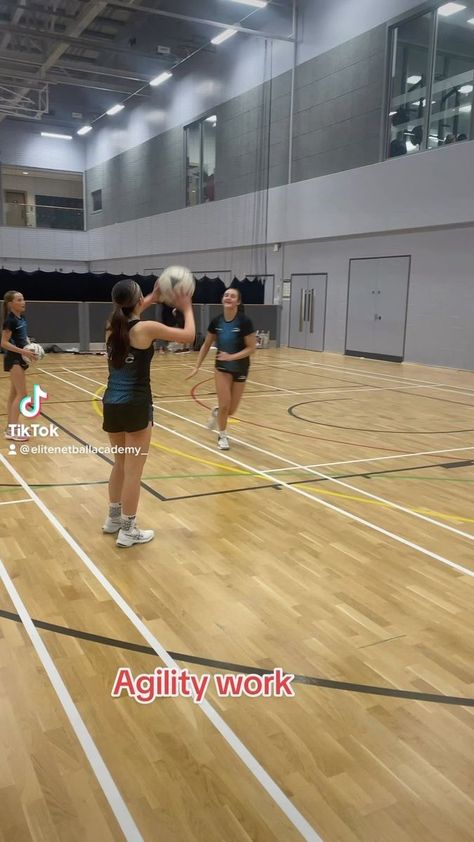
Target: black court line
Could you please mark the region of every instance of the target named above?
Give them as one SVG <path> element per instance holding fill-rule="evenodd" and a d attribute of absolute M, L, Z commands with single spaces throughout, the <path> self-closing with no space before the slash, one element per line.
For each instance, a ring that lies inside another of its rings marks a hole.
<path fill-rule="evenodd" d="M 448 463 L 440 465 L 440 467 L 442 467 L 446 469 L 470 467 L 474 465 L 474 461 L 472 460 L 465 460 L 467 461 L 463 461 L 452 463 Z"/>
<path fill-rule="evenodd" d="M 431 468 L 464 467 L 468 465 L 465 461 L 458 463 L 436 463 L 413 467 L 409 467 L 384 470 L 369 472 L 342 474 L 333 476 L 321 477 L 315 475 L 310 478 L 302 480 L 295 480 L 288 482 L 284 480 L 286 486 L 297 486 L 307 484 L 314 484 L 346 479 L 361 478 L 370 479 L 379 475 L 398 473 L 410 471 L 426 470 Z M 177 497 L 167 497 L 166 501 L 178 501 L 211 496 L 272 488 L 279 490 L 283 487 L 277 480 L 273 483 L 268 483 L 264 485 L 257 485 L 238 488 L 176 496 Z M 294 472 L 305 469 L 295 467 Z M 289 474 L 292 469 L 287 470 Z M 258 470 L 254 472 L 258 475 Z"/>
<path fill-rule="evenodd" d="M 314 420 L 296 414 L 295 409 L 307 405 L 322 402 L 324 401 L 312 401 L 300 402 L 291 406 L 287 410 L 288 414 L 294 418 L 303 422 L 333 429 L 344 430 L 350 432 L 363 432 L 394 435 L 424 435 L 458 434 L 461 433 L 474 432 L 474 428 L 450 430 L 436 430 L 432 431 L 410 430 L 377 429 L 367 428 L 357 428 Z"/>
<path fill-rule="evenodd" d="M 56 426 L 76 441 L 87 448 L 94 447 L 78 436 L 66 427 L 55 420 L 42 411 L 41 416 Z M 140 486 L 161 501 L 166 501 L 167 498 L 162 495 L 157 491 L 149 486 L 145 482 L 141 481 Z M 104 454 L 96 452 L 91 455 L 96 455 L 108 464 L 112 466 L 115 463 Z"/>
<path fill-rule="evenodd" d="M 437 401 L 446 402 L 458 405 L 466 406 L 474 409 L 474 403 L 469 403 L 451 400 L 451 399 L 444 398 L 428 395 L 424 393 L 418 393 L 413 396 L 410 392 L 406 392 L 402 390 L 397 389 L 392 391 L 400 394 L 404 394 L 411 397 L 418 397 L 423 398 L 429 400 L 433 400 Z M 460 389 L 463 387 L 459 387 Z M 474 399 L 474 393 L 473 396 Z"/>
<path fill-rule="evenodd" d="M 294 486 L 305 484 L 316 484 L 340 479 L 363 478 L 370 479 L 379 475 L 422 470 L 438 467 L 448 469 L 474 466 L 474 460 L 452 463 L 436 463 L 412 467 L 383 470 L 374 472 L 343 474 L 325 477 L 316 476 L 303 480 L 285 482 L 285 485 Z M 225 489 L 209 492 L 204 492 L 173 497 L 162 497 L 162 502 L 180 501 L 190 499 L 266 489 L 273 488 L 280 491 L 283 487 L 279 481 L 263 485 L 246 486 L 241 488 Z M 64 483 L 41 483 L 31 484 L 31 488 L 66 487 L 97 485 L 106 484 L 108 480 L 89 480 Z M 20 485 L 12 483 L 0 483 L 0 487 L 11 487 L 21 489 Z M 295 472 L 301 469 L 295 468 Z M 258 476 L 258 470 L 254 473 Z M 180 477 L 181 480 L 187 477 Z"/>
<path fill-rule="evenodd" d="M 332 689 L 374 695 L 391 697 L 458 706 L 474 707 L 474 698 L 451 696 L 385 687 L 333 680 L 316 677 L 294 674 L 295 683 Z M 32 618 L 35 627 L 58 634 L 76 638 L 99 644 L 149 655 L 159 657 L 153 648 L 140 644 L 133 643 L 73 629 L 49 623 Z M 273 668 L 262 668 L 205 658 L 172 651 L 167 652 L 176 661 L 239 673 L 265 675 L 273 673 Z M 21 624 L 21 619 L 18 614 L 0 609 L 0 617 Z M 285 670 L 285 674 L 290 674 Z"/>

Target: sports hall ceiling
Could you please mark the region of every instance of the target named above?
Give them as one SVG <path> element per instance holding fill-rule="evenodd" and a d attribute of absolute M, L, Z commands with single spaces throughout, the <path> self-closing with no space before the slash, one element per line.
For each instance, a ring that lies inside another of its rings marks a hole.
<path fill-rule="evenodd" d="M 75 129 L 96 119 L 111 106 L 143 88 L 137 96 L 144 98 L 151 96 L 150 80 L 187 59 L 178 73 L 189 72 L 193 53 L 201 50 L 213 52 L 229 45 L 214 46 L 209 41 L 224 30 L 210 22 L 231 26 L 238 24 L 243 28 L 284 37 L 291 35 L 293 0 L 270 0 L 262 9 L 250 4 L 256 0 L 115 0 L 109 3 L 97 0 L 0 0 L 0 123 L 7 118 L 48 122 L 48 126 Z M 243 31 L 237 38 L 249 37 Z"/>

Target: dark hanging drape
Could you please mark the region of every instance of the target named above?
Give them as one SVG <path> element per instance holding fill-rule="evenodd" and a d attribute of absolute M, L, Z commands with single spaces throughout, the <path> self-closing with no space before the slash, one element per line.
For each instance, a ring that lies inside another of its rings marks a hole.
<path fill-rule="evenodd" d="M 104 273 L 50 272 L 39 270 L 33 272 L 4 270 L 3 267 L 0 271 L 0 295 L 2 299 L 6 291 L 13 289 L 20 291 L 27 301 L 110 301 L 112 288 L 117 281 L 131 277 L 139 283 L 145 296 L 152 291 L 156 276 L 148 276 Z"/>
<path fill-rule="evenodd" d="M 112 288 L 117 281 L 132 277 L 139 284 L 145 296 L 152 291 L 157 276 L 134 274 L 135 275 L 83 272 L 66 272 L 37 270 L 32 272 L 21 270 L 14 271 L 1 268 L 0 273 L 0 300 L 8 290 L 17 290 L 22 293 L 27 301 L 110 301 Z M 215 304 L 220 303 L 226 287 L 221 279 L 204 276 L 197 281 L 193 302 L 197 304 Z M 264 281 L 258 278 L 240 280 L 234 277 L 231 286 L 240 290 L 243 304 L 264 304 Z"/>
<path fill-rule="evenodd" d="M 240 291 L 243 304 L 264 304 L 264 298 L 265 282 L 256 276 L 253 280 L 247 278 L 242 281 L 235 277 L 234 278 L 230 286 Z"/>

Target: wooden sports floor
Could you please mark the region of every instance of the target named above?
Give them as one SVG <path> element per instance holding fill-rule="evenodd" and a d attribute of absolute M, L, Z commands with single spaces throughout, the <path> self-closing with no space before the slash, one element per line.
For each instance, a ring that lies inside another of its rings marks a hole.
<path fill-rule="evenodd" d="M 474 838 L 474 373 L 282 349 L 257 351 L 239 416 L 230 426 L 231 451 L 222 454 L 204 423 L 214 402 L 211 359 L 194 380 L 186 382 L 195 354 L 155 356 L 152 369 L 156 421 L 143 483 L 138 523 L 157 532 L 153 543 L 122 551 L 100 530 L 106 510 L 108 457 L 89 454 L 10 454 L 6 441 L 0 449 L 0 827 L 5 842 L 108 842 L 125 838 L 150 842 L 294 842 L 301 839 L 329 842 L 471 842 Z M 48 356 L 28 377 L 48 392 L 40 423 L 57 425 L 60 438 L 35 440 L 34 445 L 105 446 L 99 399 L 107 373 L 103 356 Z M 294 675 L 294 698 L 219 698 L 212 681 L 201 706 L 189 698 L 160 698 L 150 704 L 110 696 L 117 670 L 127 666 L 135 676 L 177 666 L 197 676 L 281 669 Z M 4 412 L 8 380 L 0 375 L 0 400 Z"/>

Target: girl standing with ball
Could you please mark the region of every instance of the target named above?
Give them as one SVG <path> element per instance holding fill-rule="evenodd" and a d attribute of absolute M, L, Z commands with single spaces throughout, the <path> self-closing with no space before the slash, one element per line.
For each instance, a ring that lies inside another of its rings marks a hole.
<path fill-rule="evenodd" d="M 116 283 L 112 291 L 113 311 L 106 329 L 106 344 L 109 368 L 108 384 L 103 397 L 103 428 L 109 435 L 111 445 L 118 448 L 109 482 L 109 514 L 103 526 L 103 533 L 118 533 L 116 543 L 120 548 L 150 542 L 154 536 L 153 530 L 139 530 L 135 522 L 139 499 L 141 478 L 149 447 L 153 422 L 152 396 L 150 382 L 150 366 L 154 351 L 153 342 L 158 339 L 183 343 L 194 341 L 195 331 L 191 295 L 175 292 L 174 305 L 184 314 L 184 329 L 168 327 L 156 321 L 140 321 L 141 312 L 162 299 L 158 280 L 153 293 L 144 298 L 138 284 L 130 278 Z"/>
<path fill-rule="evenodd" d="M 24 347 L 30 342 L 27 335 L 27 325 L 24 315 L 26 304 L 23 296 L 20 292 L 12 290 L 6 293 L 3 300 L 1 348 L 6 352 L 3 363 L 4 371 L 10 373 L 10 391 L 7 400 L 7 424 L 5 434 L 6 439 L 16 441 L 27 441 L 28 436 L 14 435 L 14 429 L 19 423 L 19 406 L 22 399 L 27 393 L 25 372 L 29 365 L 24 358 L 30 359 L 33 363 L 36 359 L 34 352 Z"/>
<path fill-rule="evenodd" d="M 224 294 L 222 301 L 223 313 L 213 319 L 209 325 L 207 336 L 200 350 L 195 368 L 187 379 L 195 375 L 206 357 L 212 344 L 216 342 L 217 350 L 215 369 L 215 383 L 218 402 L 218 406 L 213 409 L 207 425 L 209 429 L 218 431 L 218 449 L 229 450 L 229 443 L 226 430 L 228 417 L 235 414 L 243 394 L 250 364 L 249 358 L 256 351 L 256 336 L 252 322 L 247 316 L 239 311 L 241 300 L 240 290 L 229 288 Z"/>

